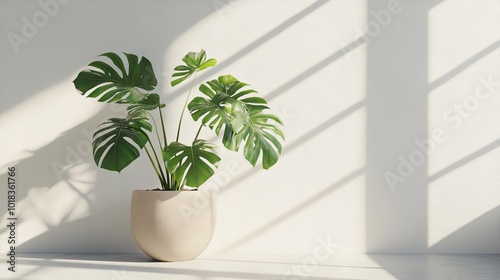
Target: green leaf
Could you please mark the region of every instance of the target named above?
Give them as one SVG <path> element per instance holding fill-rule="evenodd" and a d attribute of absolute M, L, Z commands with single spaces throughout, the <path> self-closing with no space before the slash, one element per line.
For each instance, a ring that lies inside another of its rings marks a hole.
<path fill-rule="evenodd" d="M 129 114 L 134 114 L 145 113 L 145 111 L 149 111 L 157 109 L 159 107 L 164 109 L 165 105 L 166 104 L 160 103 L 160 97 L 157 93 L 153 93 L 151 94 L 146 94 L 144 98 L 138 101 L 127 107 L 127 112 L 128 110 Z"/>
<path fill-rule="evenodd" d="M 94 133 L 93 148 L 94 159 L 97 166 L 107 170 L 120 172 L 140 155 L 140 151 L 150 139 L 145 131 L 151 131 L 152 128 L 147 118 L 137 114 L 129 114 L 128 118 L 112 118 L 100 125 L 98 130 Z"/>
<path fill-rule="evenodd" d="M 276 163 L 282 150 L 282 146 L 278 137 L 284 140 L 284 136 L 278 124 L 283 125 L 277 116 L 263 112 L 268 109 L 267 103 L 265 99 L 256 95 L 257 91 L 250 89 L 243 90 L 248 84 L 239 81 L 231 75 L 225 75 L 218 78 L 219 79 L 207 82 L 208 85 L 202 84 L 199 89 L 206 97 L 196 97 L 188 105 L 191 115 L 195 121 L 201 120 L 202 123 L 212 129 L 219 136 L 223 130 L 222 141 L 225 147 L 231 150 L 239 151 L 241 146 L 245 143 L 243 151 L 245 157 L 254 167 L 261 155 L 263 168 L 268 169 Z"/>
<path fill-rule="evenodd" d="M 195 122 L 201 118 L 202 123 L 215 130 L 217 136 L 224 127 L 224 133 L 223 142 L 226 143 L 234 132 L 231 123 L 232 117 L 228 106 L 235 103 L 239 97 L 245 97 L 249 94 L 257 92 L 253 90 L 238 91 L 248 85 L 239 81 L 231 75 L 225 75 L 218 78 L 218 79 L 207 82 L 208 86 L 204 84 L 200 85 L 199 90 L 209 98 L 200 97 L 196 97 L 188 104 L 188 108 Z M 266 102 L 263 98 L 257 97 L 249 97 L 240 101 L 248 107 L 253 107 L 258 106 L 263 109 L 267 107 Z"/>
<path fill-rule="evenodd" d="M 207 99 L 202 97 L 196 97 L 189 103 L 188 107 L 194 120 L 196 121 L 201 118 L 202 123 L 206 125 L 207 124 L 211 129 L 215 129 L 216 134 L 219 135 L 220 131 L 224 125 L 226 129 L 231 129 L 230 125 L 231 119 L 221 102 L 228 98 L 223 94 L 218 94 L 211 99 Z"/>
<path fill-rule="evenodd" d="M 120 72 L 119 74 L 112 65 L 101 61 L 95 61 L 89 64 L 90 68 L 81 71 L 73 82 L 76 88 L 81 94 L 91 98 L 98 98 L 99 102 L 133 103 L 144 98 L 144 94 L 139 89 L 150 91 L 156 87 L 157 81 L 151 63 L 147 58 L 143 57 L 139 60 L 137 56 L 132 54 L 124 53 L 128 63 L 128 69 L 126 69 L 122 59 L 115 53 L 110 52 L 100 55 L 110 59 L 114 65 Z"/>
<path fill-rule="evenodd" d="M 199 53 L 194 52 L 190 52 L 184 56 L 182 60 L 186 65 L 180 65 L 174 68 L 175 72 L 171 77 L 181 77 L 176 79 L 171 82 L 171 86 L 175 86 L 179 84 L 190 77 L 193 73 L 201 71 L 209 67 L 215 66 L 217 62 L 214 58 L 206 60 L 206 52 L 202 49 Z"/>
<path fill-rule="evenodd" d="M 178 142 L 172 142 L 166 147 L 163 153 L 165 160 L 167 170 L 173 175 L 175 181 L 179 182 L 182 185 L 187 185 L 191 187 L 199 187 L 214 174 L 214 172 L 221 158 L 214 153 L 215 146 L 202 139 L 198 139 L 193 142 L 191 147 Z"/>
<path fill-rule="evenodd" d="M 277 136 L 284 140 L 284 135 L 280 128 L 276 124 L 282 124 L 280 119 L 274 115 L 261 112 L 263 111 L 251 110 L 244 112 L 234 112 L 233 125 L 235 132 L 229 143 L 230 148 L 234 150 L 238 150 L 242 142 L 246 142 L 243 151 L 245 157 L 254 167 L 260 157 L 262 154 L 262 165 L 264 169 L 268 169 L 276 163 L 282 151 L 282 146 Z"/>

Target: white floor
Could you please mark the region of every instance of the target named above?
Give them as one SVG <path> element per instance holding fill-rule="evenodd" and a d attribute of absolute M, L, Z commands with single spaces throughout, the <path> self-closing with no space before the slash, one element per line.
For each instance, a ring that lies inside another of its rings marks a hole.
<path fill-rule="evenodd" d="M 0 279 L 47 280 L 62 279 L 66 280 L 95 279 L 114 280 L 152 280 L 156 279 L 193 280 L 270 279 L 304 279 L 314 280 L 323 279 L 346 280 L 398 279 L 411 280 L 500 280 L 500 255 L 345 255 L 335 255 L 324 261 L 319 262 L 312 257 L 264 257 L 204 255 L 193 261 L 173 263 L 155 262 L 140 254 L 86 254 L 82 255 L 62 254 L 22 255 L 16 259 L 16 272 L 7 271 L 8 265 L 3 257 L 0 266 Z"/>

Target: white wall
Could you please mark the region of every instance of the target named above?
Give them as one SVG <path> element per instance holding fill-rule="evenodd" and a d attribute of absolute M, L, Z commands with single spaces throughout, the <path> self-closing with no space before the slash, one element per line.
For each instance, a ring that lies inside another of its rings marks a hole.
<path fill-rule="evenodd" d="M 65 1 L 7 1 L 0 2 L 0 131 L 0 182 L 7 182 L 7 166 L 16 166 L 18 173 L 17 214 L 20 220 L 17 236 L 20 252 L 138 252 L 129 228 L 129 202 L 132 190 L 156 187 L 156 181 L 146 159 L 142 157 L 119 175 L 96 168 L 90 154 L 88 136 L 100 121 L 116 113 L 116 108 L 84 99 L 76 93 L 71 82 L 84 66 L 106 51 L 125 51 L 148 57 L 153 63 L 160 82 L 159 91 L 167 102 L 167 123 L 173 132 L 187 86 L 174 90 L 168 86 L 172 69 L 186 52 L 204 49 L 219 61 L 219 66 L 199 76 L 205 80 L 229 73 L 250 84 L 269 100 L 272 107 L 285 121 L 286 141 L 283 154 L 276 166 L 269 171 L 253 170 L 238 153 L 223 152 L 223 161 L 216 176 L 208 184 L 219 187 L 217 231 L 207 253 L 312 254 L 320 239 L 335 241 L 338 252 L 419 252 L 500 253 L 500 139 L 500 30 L 499 1 L 347 1 L 341 0 L 319 1 Z M 0 203 L 1 224 L 6 223 L 6 200 L 3 194 Z M 0 229 L 0 250 L 4 250 L 8 233 L 3 225 Z M 431 147 L 424 155 L 417 144 L 427 140 Z M 27 21 L 38 24 L 37 31 L 25 27 Z M 52 3 L 48 12 L 39 3 Z M 208 129 L 203 136 L 213 139 Z"/>

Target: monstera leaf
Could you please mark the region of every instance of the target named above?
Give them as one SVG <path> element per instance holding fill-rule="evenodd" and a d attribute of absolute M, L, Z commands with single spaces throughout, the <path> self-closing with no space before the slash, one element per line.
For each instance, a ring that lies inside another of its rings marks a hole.
<path fill-rule="evenodd" d="M 201 71 L 209 67 L 215 66 L 217 61 L 214 58 L 206 60 L 206 53 L 203 49 L 199 52 L 190 52 L 184 56 L 182 60 L 186 65 L 180 65 L 174 68 L 175 72 L 171 77 L 181 77 L 176 79 L 171 82 L 171 86 L 175 86 L 187 79 L 194 73 L 198 71 Z"/>
<path fill-rule="evenodd" d="M 212 98 L 208 99 L 201 97 L 196 97 L 189 103 L 188 107 L 194 120 L 196 121 L 201 118 L 202 124 L 208 124 L 209 127 L 215 131 L 218 136 L 222 128 L 224 127 L 224 138 L 229 137 L 233 134 L 233 130 L 231 124 L 231 117 L 225 109 L 224 103 L 228 99 L 226 95 L 222 94 L 218 94 Z"/>
<path fill-rule="evenodd" d="M 219 135 L 222 129 L 224 129 L 222 140 L 225 147 L 231 150 L 238 151 L 243 142 L 245 142 L 244 154 L 246 159 L 254 166 L 262 153 L 262 160 L 263 168 L 268 169 L 276 163 L 281 152 L 282 147 L 276 136 L 284 138 L 282 131 L 276 124 L 282 124 L 278 117 L 271 114 L 266 114 L 262 112 L 268 108 L 267 103 L 263 98 L 256 96 L 256 91 L 251 89 L 242 90 L 247 84 L 239 81 L 231 75 L 226 75 L 214 80 L 207 82 L 208 85 L 202 84 L 199 89 L 207 97 L 196 97 L 189 103 L 188 107 L 194 120 L 200 120 L 203 124 L 207 125 Z"/>
<path fill-rule="evenodd" d="M 277 162 L 282 150 L 282 145 L 276 136 L 281 137 L 284 141 L 284 134 L 276 124 L 282 124 L 281 120 L 274 115 L 264 113 L 258 110 L 252 109 L 248 110 L 238 110 L 233 112 L 232 126 L 235 132 L 229 143 L 231 149 L 238 150 L 242 142 L 245 142 L 243 153 L 246 159 L 254 166 L 257 162 L 262 153 L 262 165 L 264 169 L 269 169 Z"/>
<path fill-rule="evenodd" d="M 203 84 L 198 89 L 209 98 L 201 97 L 196 97 L 189 103 L 188 107 L 194 120 L 197 121 L 200 117 L 203 124 L 207 124 L 210 128 L 215 130 L 216 134 L 219 135 L 222 128 L 224 127 L 224 131 L 223 142 L 226 143 L 234 132 L 231 123 L 232 118 L 230 109 L 234 107 L 238 102 L 242 103 L 248 108 L 252 108 L 255 110 L 263 110 L 268 108 L 264 99 L 256 96 L 247 96 L 257 91 L 251 89 L 239 91 L 243 87 L 248 86 L 247 84 L 239 81 L 231 75 L 225 75 L 218 78 L 219 79 L 206 82 L 210 87 Z"/>
<path fill-rule="evenodd" d="M 157 93 L 153 93 L 151 94 L 146 94 L 144 98 L 138 101 L 127 107 L 127 111 L 131 114 L 139 114 L 143 112 L 148 111 L 154 110 L 158 108 L 164 108 L 166 105 L 160 102 L 160 97 Z"/>
<path fill-rule="evenodd" d="M 155 89 L 157 82 L 151 63 L 147 58 L 143 57 L 139 60 L 136 55 L 124 53 L 127 59 L 128 65 L 128 72 L 125 68 L 124 61 L 115 53 L 108 52 L 101 55 L 110 59 L 114 65 L 122 73 L 119 73 L 109 64 L 102 61 L 95 61 L 89 64 L 90 68 L 81 71 L 77 77 L 73 82 L 76 88 L 81 94 L 91 98 L 99 98 L 98 101 L 103 102 L 133 103 L 144 98 L 144 94 L 138 89 L 143 89 L 149 91 Z"/>
<path fill-rule="evenodd" d="M 216 146 L 209 143 L 204 140 L 198 139 L 193 142 L 191 147 L 178 142 L 173 142 L 163 150 L 167 170 L 172 174 L 175 181 L 182 185 L 186 184 L 191 187 L 198 187 L 201 185 L 214 174 L 214 170 L 221 159 L 214 152 Z"/>
<path fill-rule="evenodd" d="M 130 114 L 125 118 L 112 118 L 101 124 L 99 129 L 95 132 L 93 142 L 94 160 L 99 167 L 112 171 L 121 171 L 132 162 L 140 156 L 140 150 L 150 141 L 146 131 L 151 131 L 152 127 L 147 118 L 139 114 Z"/>

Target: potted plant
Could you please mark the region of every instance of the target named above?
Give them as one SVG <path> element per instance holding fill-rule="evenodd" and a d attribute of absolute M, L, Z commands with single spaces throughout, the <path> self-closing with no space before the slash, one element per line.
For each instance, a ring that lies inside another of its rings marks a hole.
<path fill-rule="evenodd" d="M 177 261 L 194 259 L 208 246 L 213 234 L 215 222 L 215 207 L 213 195 L 208 192 L 194 191 L 213 175 L 221 159 L 216 153 L 216 145 L 199 138 L 200 132 L 204 127 L 210 128 L 221 138 L 223 146 L 230 150 L 243 152 L 244 157 L 255 167 L 260 158 L 264 169 L 268 169 L 276 163 L 281 152 L 284 136 L 280 127 L 282 123 L 278 117 L 270 113 L 267 102 L 246 84 L 227 74 L 201 84 L 198 88 L 202 95 L 190 99 L 197 73 L 217 64 L 215 59 L 207 59 L 205 50 L 190 52 L 183 57 L 183 64 L 174 68 L 172 87 L 191 78 L 190 87 L 179 121 L 175 138 L 167 137 L 162 111 L 165 106 L 161 101 L 160 95 L 153 92 L 158 83 L 151 64 L 147 58 L 125 53 L 125 60 L 115 53 L 110 52 L 102 54 L 109 62 L 98 60 L 89 64 L 85 70 L 81 71 L 73 82 L 77 90 L 84 96 L 102 102 L 124 104 L 124 116 L 110 119 L 100 124 L 93 136 L 93 154 L 96 165 L 107 170 L 120 172 L 140 156 L 141 149 L 145 152 L 158 178 L 160 187 L 155 190 L 136 190 L 132 192 L 131 211 L 131 223 L 134 237 L 140 248 L 153 259 L 164 261 Z M 186 107 L 194 121 L 201 123 L 191 143 L 185 144 L 178 142 Z M 187 218 L 182 215 L 183 207 L 204 200 L 204 210 Z"/>

